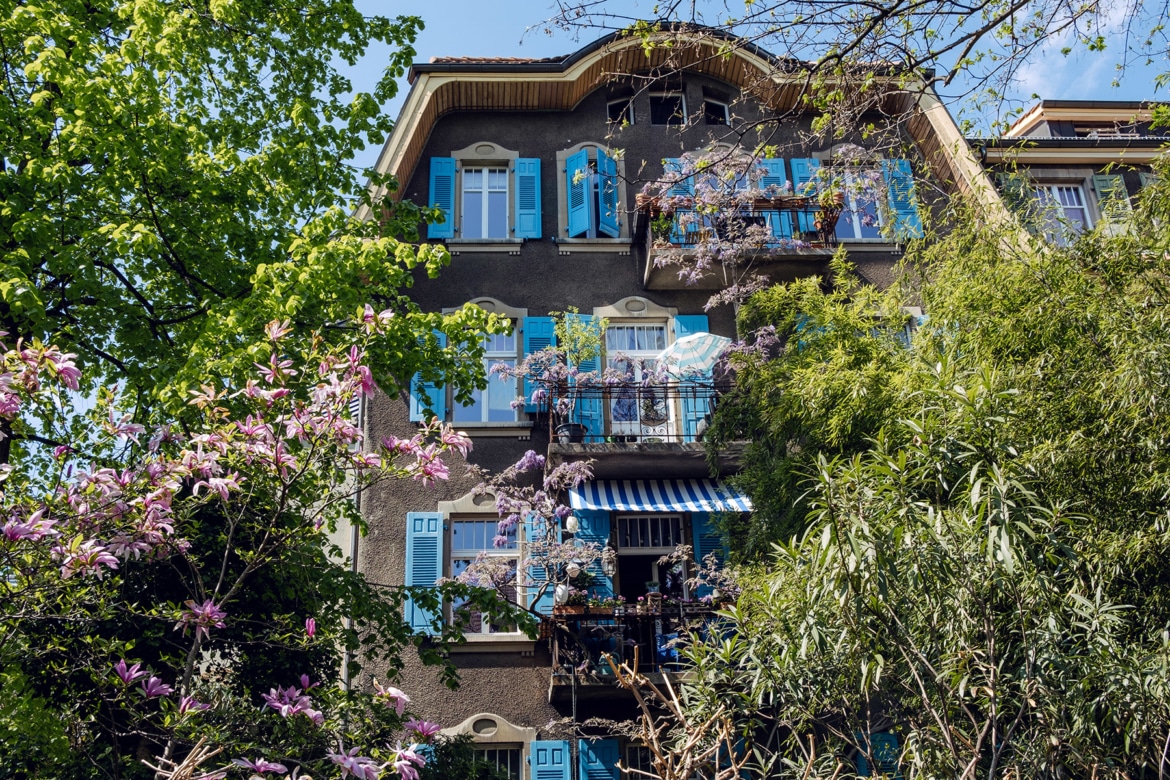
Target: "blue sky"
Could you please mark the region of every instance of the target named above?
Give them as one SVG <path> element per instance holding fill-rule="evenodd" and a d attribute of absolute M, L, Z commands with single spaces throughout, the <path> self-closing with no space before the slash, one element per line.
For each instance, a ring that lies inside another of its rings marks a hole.
<path fill-rule="evenodd" d="M 425 61 L 434 56 L 503 56 L 544 57 L 568 53 L 599 36 L 584 32 L 578 39 L 563 31 L 546 32 L 541 23 L 557 12 L 554 4 L 545 0 L 356 0 L 364 12 L 388 15 L 419 15 L 427 26 L 416 41 L 417 61 Z M 1021 72 L 1015 95 L 1016 105 L 1031 104 L 1033 92 L 1047 99 L 1069 99 L 1134 100 L 1166 98 L 1166 90 L 1155 91 L 1154 78 L 1159 71 L 1170 71 L 1170 65 L 1164 61 L 1148 66 L 1131 68 L 1122 76 L 1120 87 L 1110 86 L 1116 76 L 1115 65 L 1121 53 L 1120 41 L 1114 39 L 1104 52 L 1092 53 L 1081 50 L 1067 57 L 1060 53 L 1065 41 L 1052 41 Z M 379 75 L 387 50 L 374 48 L 350 74 L 357 89 L 369 89 Z M 632 16 L 651 17 L 655 3 L 650 0 L 621 0 L 611 5 Z M 385 108 L 396 117 L 409 88 L 403 79 L 398 97 Z M 942 95 L 956 116 L 962 107 L 961 101 Z M 372 165 L 377 149 L 369 149 L 369 159 L 355 161 L 360 165 Z M 948 90 L 957 95 L 960 89 Z"/>

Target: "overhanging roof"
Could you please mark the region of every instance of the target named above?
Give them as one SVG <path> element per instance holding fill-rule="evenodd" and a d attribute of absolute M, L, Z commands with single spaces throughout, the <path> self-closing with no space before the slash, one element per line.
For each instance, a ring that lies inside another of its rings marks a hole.
<path fill-rule="evenodd" d="M 641 37 L 619 33 L 610 34 L 565 57 L 527 60 L 512 58 L 447 58 L 413 65 L 410 72 L 412 86 L 397 122 L 376 163 L 378 173 L 395 175 L 402 184 L 412 176 L 438 119 L 453 111 L 501 111 L 570 110 L 589 94 L 623 74 L 653 72 L 672 73 L 682 71 L 706 75 L 732 85 L 752 95 L 778 114 L 800 108 L 805 91 L 808 63 L 777 57 L 749 42 L 720 31 L 703 28 L 672 29 L 659 34 L 664 37 L 694 32 L 693 45 L 644 48 Z M 917 89 L 892 81 L 885 111 L 912 114 L 907 127 L 928 162 L 939 167 L 937 177 L 967 192 L 989 188 L 979 178 L 981 171 L 945 108 L 929 88 Z M 367 219 L 373 215 L 364 205 L 356 214 Z"/>

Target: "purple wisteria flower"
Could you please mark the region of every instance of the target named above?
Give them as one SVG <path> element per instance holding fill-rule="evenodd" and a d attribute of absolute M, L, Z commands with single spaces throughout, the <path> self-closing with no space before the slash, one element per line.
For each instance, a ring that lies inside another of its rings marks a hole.
<path fill-rule="evenodd" d="M 527 450 L 520 460 L 515 464 L 514 468 L 518 471 L 526 471 L 543 469 L 545 465 L 545 457 L 540 455 L 533 450 Z"/>
<path fill-rule="evenodd" d="M 272 772 L 287 773 L 288 771 L 287 767 L 282 764 L 261 759 L 251 760 L 240 758 L 232 759 L 232 764 L 248 769 L 256 773 L 261 774 Z"/>

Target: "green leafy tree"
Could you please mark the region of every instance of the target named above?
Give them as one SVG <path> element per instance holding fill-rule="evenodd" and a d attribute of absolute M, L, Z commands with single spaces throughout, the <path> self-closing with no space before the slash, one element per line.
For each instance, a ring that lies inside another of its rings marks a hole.
<path fill-rule="evenodd" d="M 421 368 L 445 372 L 457 386 L 477 382 L 477 361 L 458 360 L 460 353 L 478 349 L 478 338 L 460 346 L 467 331 L 483 330 L 490 319 L 474 309 L 449 317 L 422 314 L 402 295 L 416 273 L 435 274 L 450 258 L 441 246 L 411 246 L 420 222 L 437 214 L 403 201 L 385 205 L 381 220 L 361 224 L 344 213 L 367 196 L 367 176 L 349 161 L 368 144 L 381 144 L 393 123 L 382 109 L 411 60 L 418 17 L 366 17 L 348 0 L 249 2 L 142 0 L 46 3 L 0 2 L 0 328 L 14 338 L 42 338 L 78 354 L 88 382 L 117 381 L 141 404 L 162 399 L 173 414 L 181 411 L 206 368 L 240 376 L 266 321 L 285 318 L 305 332 L 345 320 L 367 301 L 398 316 L 370 363 L 384 389 L 392 393 Z M 338 66 L 355 63 L 372 41 L 390 44 L 385 70 L 371 93 L 355 93 Z M 415 336 L 435 329 L 448 333 L 451 349 Z"/>
<path fill-rule="evenodd" d="M 738 353 L 738 386 L 716 414 L 713 442 L 752 438 L 741 483 L 758 505 L 746 534 L 730 537 L 740 546 L 742 595 L 719 635 L 692 645 L 693 682 L 682 689 L 687 723 L 721 707 L 732 714 L 757 771 L 770 777 L 840 777 L 881 760 L 878 733 L 896 736 L 899 748 L 884 755 L 905 777 L 1158 777 L 1170 767 L 1170 654 L 1166 531 L 1169 323 L 1170 238 L 1159 228 L 1170 216 L 1170 192 L 1161 184 L 1144 191 L 1131 219 L 1082 236 L 1068 248 L 1050 246 L 1019 227 L 960 212 L 950 233 L 908 251 L 903 287 L 882 293 L 857 286 L 839 261 L 833 279 L 797 282 L 756 294 L 741 310 L 740 328 L 756 335 Z M 904 304 L 923 304 L 930 318 L 911 336 L 902 331 Z M 666 720 L 674 739 L 694 736 Z"/>

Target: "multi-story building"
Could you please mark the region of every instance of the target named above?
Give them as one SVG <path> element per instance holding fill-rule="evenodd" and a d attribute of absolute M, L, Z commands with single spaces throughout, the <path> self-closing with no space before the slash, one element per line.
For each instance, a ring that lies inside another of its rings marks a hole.
<path fill-rule="evenodd" d="M 1063 246 L 1077 233 L 1092 228 L 1104 220 L 1112 229 L 1126 229 L 1133 196 L 1151 180 L 1151 163 L 1170 139 L 1151 127 L 1151 104 L 1143 102 L 1117 101 L 1043 100 L 1024 113 L 1001 138 L 972 140 L 972 147 L 988 170 L 994 174 L 1006 203 L 1019 214 L 1028 228 Z"/>
<path fill-rule="evenodd" d="M 777 185 L 735 218 L 768 230 L 754 265 L 775 281 L 827 273 L 829 257 L 843 244 L 862 277 L 881 286 L 891 281 L 900 250 L 890 219 L 911 233 L 918 229 L 913 182 L 924 195 L 981 188 L 983 173 L 947 112 L 929 90 L 891 85 L 878 110 L 861 118 L 881 131 L 832 142 L 811 142 L 813 116 L 801 109 L 802 78 L 782 76 L 779 60 L 749 44 L 704 33 L 691 45 L 645 51 L 639 40 L 613 35 L 559 59 L 441 58 L 412 67 L 410 94 L 376 167 L 398 178 L 401 197 L 441 207 L 447 219 L 427 228 L 427 240 L 444 242 L 454 258 L 438 279 L 417 278 L 410 295 L 426 311 L 444 311 L 472 303 L 512 319 L 513 333 L 485 341 L 488 362 L 516 362 L 552 340 L 552 314 L 574 307 L 585 317 L 608 318 L 603 362 L 648 360 L 688 334 L 737 335 L 732 306 L 704 307 L 725 280 L 718 266 L 689 286 L 654 260 L 666 248 L 685 253 L 727 225 L 714 221 L 654 227 L 661 216 L 637 198 L 644 182 L 668 181 L 684 211 L 695 181 L 679 175 L 688 152 L 771 149 L 756 166 Z M 747 500 L 718 479 L 735 468 L 735 452 L 725 452 L 711 474 L 701 440 L 704 419 L 717 401 L 718 387 L 708 381 L 672 382 L 651 388 L 618 385 L 579 400 L 576 421 L 585 426 L 583 441 L 562 443 L 551 433 L 546 411 L 517 381 L 496 377 L 466 405 L 440 384 L 412 387 L 409 398 L 380 396 L 368 405 L 367 437 L 404 436 L 430 411 L 459 425 L 475 442 L 469 461 L 496 473 L 532 448 L 551 462 L 592 459 L 594 478 L 570 495 L 577 538 L 614 548 L 616 563 L 596 572 L 595 590 L 637 600 L 655 583 L 670 597 L 689 598 L 678 571 L 657 563 L 678 544 L 692 544 L 697 558 L 722 546 L 714 516 L 748 509 Z M 635 645 L 644 670 L 652 674 L 673 661 L 668 639 L 702 608 L 680 604 L 623 616 L 552 616 L 551 598 L 532 604 L 562 627 L 537 641 L 488 621 L 473 621 L 465 644 L 453 650 L 463 683 L 456 692 L 445 688 L 423 667 L 409 663 L 405 672 L 415 711 L 470 736 L 517 780 L 616 779 L 618 757 L 639 766 L 645 753 L 613 738 L 565 741 L 549 722 L 594 716 L 627 719 L 632 705 L 611 682 L 597 656 L 606 649 L 632 659 Z M 491 545 L 498 519 L 492 499 L 471 493 L 479 480 L 452 467 L 450 480 L 432 487 L 400 482 L 365 492 L 361 506 L 370 530 L 355 558 L 375 583 L 424 585 L 458 573 L 482 551 L 518 568 L 526 552 L 523 526 L 503 548 Z M 800 194 L 819 170 L 878 183 L 883 198 L 865 203 L 846 193 L 837 205 Z M 848 166 L 837 165 L 834 154 L 846 141 L 852 151 Z M 430 616 L 410 605 L 408 615 L 421 629 Z M 516 598 L 532 605 L 520 573 Z M 522 393 L 528 402 L 518 409 L 510 403 Z"/>

